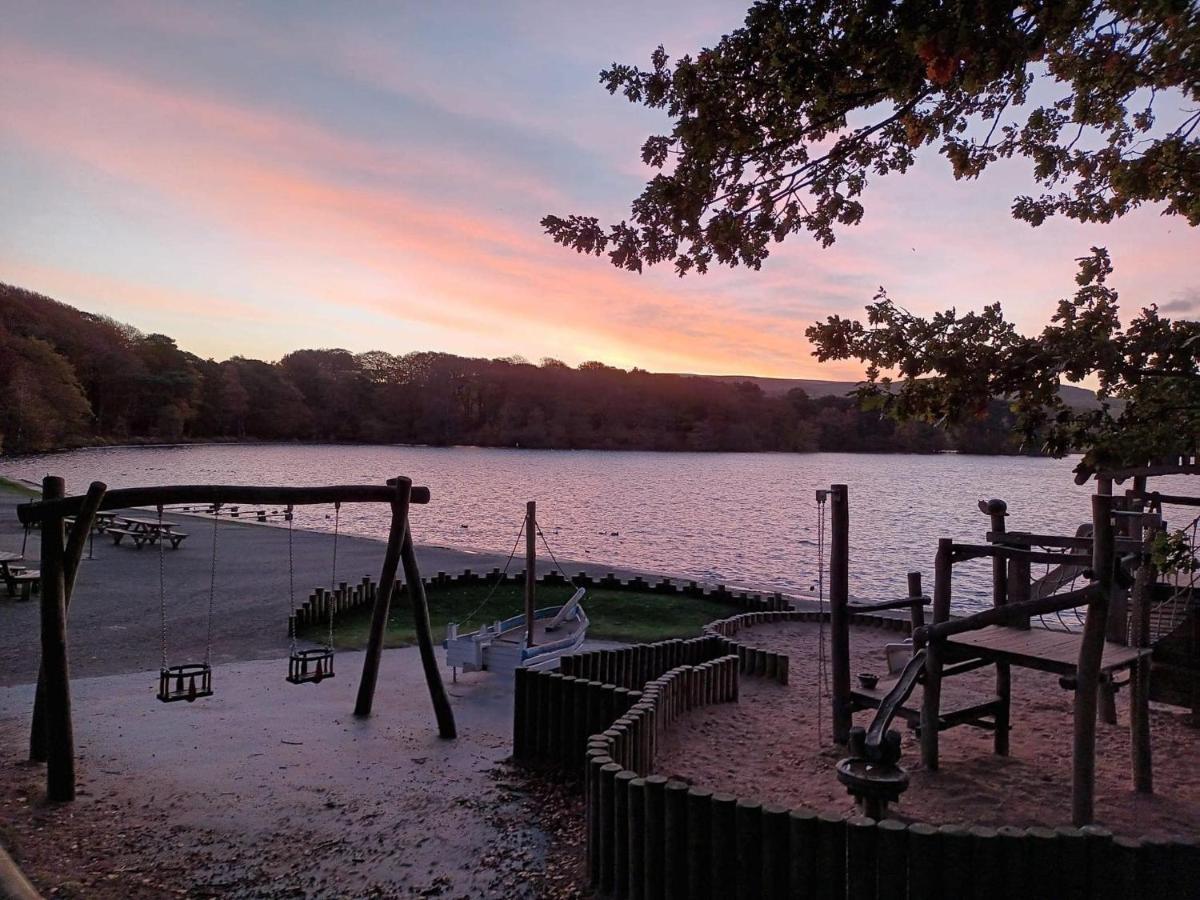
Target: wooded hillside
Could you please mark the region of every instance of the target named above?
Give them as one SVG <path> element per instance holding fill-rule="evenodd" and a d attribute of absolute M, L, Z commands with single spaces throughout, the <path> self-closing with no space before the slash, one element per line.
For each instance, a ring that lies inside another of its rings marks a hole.
<path fill-rule="evenodd" d="M 771 395 L 750 381 L 628 371 L 589 361 L 573 368 L 549 358 L 534 366 L 522 359 L 474 359 L 429 351 L 397 356 L 381 350 L 356 354 L 340 349 L 299 349 L 274 362 L 238 357 L 219 362 L 182 351 L 168 335 L 150 334 L 19 288 L 0 284 L 0 452 L 18 453 L 108 442 L 215 440 L 295 440 L 580 449 L 590 448 L 725 451 L 911 451 L 1014 452 L 1005 404 L 995 402 L 984 418 L 951 434 L 916 422 L 900 425 L 877 414 L 859 412 L 853 399 L 836 396 L 810 397 L 801 389 Z"/>

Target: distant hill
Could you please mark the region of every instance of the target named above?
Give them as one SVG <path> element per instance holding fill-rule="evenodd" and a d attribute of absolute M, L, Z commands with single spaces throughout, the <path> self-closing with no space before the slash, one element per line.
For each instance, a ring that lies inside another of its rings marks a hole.
<path fill-rule="evenodd" d="M 725 382 L 750 382 L 756 384 L 769 396 L 783 395 L 795 388 L 801 388 L 812 399 L 830 396 L 844 397 L 856 388 L 857 382 L 810 379 L 746 376 L 731 376 L 702 376 Z M 1083 388 L 1063 384 L 1058 391 L 1060 395 L 1069 406 L 1078 409 L 1092 409 L 1098 406 L 1094 392 Z"/>

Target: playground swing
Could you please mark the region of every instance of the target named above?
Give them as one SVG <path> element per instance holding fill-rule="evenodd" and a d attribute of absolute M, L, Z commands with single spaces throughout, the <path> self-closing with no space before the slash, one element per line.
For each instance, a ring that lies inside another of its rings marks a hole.
<path fill-rule="evenodd" d="M 212 624 L 216 577 L 218 524 L 220 508 L 214 505 L 209 598 L 206 619 L 206 638 L 203 662 L 170 665 L 168 657 L 168 632 L 167 628 L 164 565 L 164 540 L 158 540 L 159 562 L 159 589 L 161 656 L 157 699 L 165 703 L 180 701 L 193 702 L 197 699 L 213 695 L 211 664 Z M 163 506 L 159 503 L 157 510 L 160 533 L 162 528 Z"/>
<path fill-rule="evenodd" d="M 294 579 L 294 551 L 292 506 L 287 507 L 288 535 L 288 558 L 290 614 L 289 619 L 289 632 L 290 648 L 287 681 L 292 684 L 317 683 L 335 676 L 333 664 L 335 651 L 333 638 L 334 612 L 332 600 L 328 601 L 328 631 L 325 645 L 312 648 L 299 649 L 297 645 L 296 624 L 297 618 Z M 331 572 L 331 592 L 336 586 L 338 541 L 340 529 L 340 502 L 335 502 L 335 524 Z"/>

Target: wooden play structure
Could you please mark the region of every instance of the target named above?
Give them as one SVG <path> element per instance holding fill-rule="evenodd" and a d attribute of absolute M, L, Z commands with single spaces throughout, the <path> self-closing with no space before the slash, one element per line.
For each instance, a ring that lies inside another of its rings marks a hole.
<path fill-rule="evenodd" d="M 537 522 L 536 501 L 528 501 L 518 544 L 523 533 L 525 539 L 524 612 L 482 627 L 475 631 L 459 634 L 459 623 L 448 623 L 445 643 L 447 666 L 466 671 L 485 670 L 508 674 L 520 668 L 544 669 L 557 667 L 562 656 L 578 650 L 585 640 L 589 621 L 581 604 L 587 589 L 578 586 L 566 603 L 560 606 L 537 608 L 536 545 L 539 536 L 554 557 Z M 503 571 L 498 573 L 492 588 L 476 610 L 485 606 L 497 587 L 502 583 L 517 549 L 515 544 Z"/>
<path fill-rule="evenodd" d="M 979 503 L 991 522 L 985 543 L 938 541 L 931 623 L 925 625 L 919 574 L 911 573 L 907 598 L 866 607 L 848 603 L 848 502 L 844 484 L 831 488 L 830 604 L 834 741 L 851 745 L 852 756 L 839 763 L 838 776 L 869 814 L 879 817 L 907 783 L 898 766 L 899 740 L 889 736 L 888 725 L 897 715 L 919 730 L 922 761 L 927 770 L 938 768 L 939 732 L 962 724 L 993 730 L 995 753 L 1008 755 L 1012 669 L 1028 668 L 1058 674 L 1061 686 L 1073 692 L 1072 818 L 1077 827 L 1093 822 L 1097 715 L 1115 723 L 1116 688 L 1128 686 L 1134 788 L 1147 794 L 1153 790 L 1149 705 L 1155 644 L 1170 640 L 1185 647 L 1185 663 L 1169 662 L 1176 679 L 1190 677 L 1191 685 L 1179 691 L 1193 707 L 1200 701 L 1200 666 L 1196 666 L 1196 610 L 1200 600 L 1194 571 L 1188 581 L 1159 574 L 1150 560 L 1153 537 L 1164 530 L 1162 506 L 1200 507 L 1200 498 L 1148 492 L 1146 479 L 1152 475 L 1200 474 L 1196 460 L 1187 460 L 1098 476 L 1090 526 L 1071 536 L 1011 531 L 1006 528 L 1007 506 L 999 499 Z M 851 613 L 909 607 L 913 642 L 908 663 L 877 683 L 851 684 L 848 623 Z M 951 620 L 954 567 L 965 560 L 992 559 L 992 609 Z M 958 694 L 952 707 L 943 703 L 943 682 L 959 673 L 994 666 L 994 691 L 986 696 Z M 1080 628 L 1031 627 L 1031 618 L 1054 614 L 1065 627 L 1064 611 L 1076 613 Z M 851 713 L 868 707 L 879 710 L 869 730 L 851 729 Z M 1113 496 L 1112 484 L 1132 477 L 1134 486 L 1122 496 Z M 1045 565 L 1048 571 L 1040 580 L 1030 577 L 1034 565 Z M 1083 577 L 1083 586 L 1062 591 Z M 920 688 L 920 703 L 908 702 Z"/>
<path fill-rule="evenodd" d="M 382 485 L 346 485 L 311 487 L 279 487 L 216 485 L 178 485 L 108 490 L 102 482 L 93 482 L 85 495 L 66 497 L 63 479 L 51 476 L 44 479 L 42 501 L 21 505 L 17 511 L 22 524 L 41 528 L 41 667 L 36 691 L 30 742 L 30 759 L 47 762 L 47 797 L 54 802 L 75 799 L 75 751 L 71 711 L 67 618 L 78 566 L 97 513 L 107 510 L 149 507 L 158 511 L 170 504 L 206 504 L 214 511 L 214 541 L 218 510 L 228 504 L 285 506 L 354 503 L 381 503 L 390 506 L 391 520 L 380 580 L 375 595 L 367 648 L 354 713 L 363 718 L 371 713 L 389 610 L 399 568 L 408 589 L 423 667 L 441 738 L 456 737 L 455 721 L 436 663 L 425 594 L 416 558 L 409 520 L 410 505 L 430 502 L 429 488 L 413 486 L 411 479 L 399 476 Z M 165 654 L 159 677 L 159 700 L 194 700 L 212 693 L 210 660 L 168 666 Z M 294 683 L 317 681 L 317 664 L 332 666 L 332 642 L 320 649 L 299 650 L 293 645 L 286 679 Z M 323 679 L 332 669 L 321 669 Z"/>

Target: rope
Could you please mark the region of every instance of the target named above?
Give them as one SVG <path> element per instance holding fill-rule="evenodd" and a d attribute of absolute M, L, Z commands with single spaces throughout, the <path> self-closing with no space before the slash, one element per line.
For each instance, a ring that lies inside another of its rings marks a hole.
<path fill-rule="evenodd" d="M 514 545 L 502 570 L 497 577 L 488 593 L 483 600 L 463 621 L 464 625 L 472 621 L 474 617 L 489 601 L 497 588 L 503 581 L 514 558 L 525 530 L 525 517 L 523 516 Z"/>
<path fill-rule="evenodd" d="M 338 541 L 340 529 L 340 502 L 335 502 L 335 528 L 332 561 L 330 598 L 328 620 L 328 631 L 327 648 L 332 651 L 334 644 L 334 606 L 333 597 L 336 587 Z"/>
<path fill-rule="evenodd" d="M 159 561 L 160 638 L 161 656 L 160 670 L 166 670 L 168 661 L 166 613 L 164 563 L 164 550 L 162 540 L 158 541 Z M 161 531 L 163 509 L 161 505 L 157 506 L 159 527 Z"/>
<path fill-rule="evenodd" d="M 541 526 L 535 523 L 538 537 L 540 537 L 543 545 L 547 551 L 553 562 L 557 571 L 561 573 L 573 587 L 578 588 L 571 577 L 567 574 L 565 570 L 559 563 L 546 539 Z"/>
<path fill-rule="evenodd" d="M 817 705 L 818 744 L 823 746 L 823 707 L 828 684 L 825 638 L 824 567 L 825 505 L 824 499 L 818 499 L 818 572 L 819 604 L 818 629 L 818 662 L 819 666 L 817 688 Z"/>
<path fill-rule="evenodd" d="M 220 507 L 215 505 L 213 517 L 212 546 L 210 574 L 210 584 L 206 628 L 206 639 L 204 663 L 207 668 L 211 663 L 212 629 L 215 589 L 215 583 L 217 568 L 218 524 Z M 160 533 L 159 542 L 161 563 L 163 540 Z"/>
<path fill-rule="evenodd" d="M 294 560 L 293 521 L 289 517 L 288 522 L 288 568 L 290 613 L 289 620 L 289 635 L 290 655 L 295 656 L 297 644 L 296 635 L 296 611 L 294 581 Z M 291 511 L 290 504 L 287 511 Z"/>

